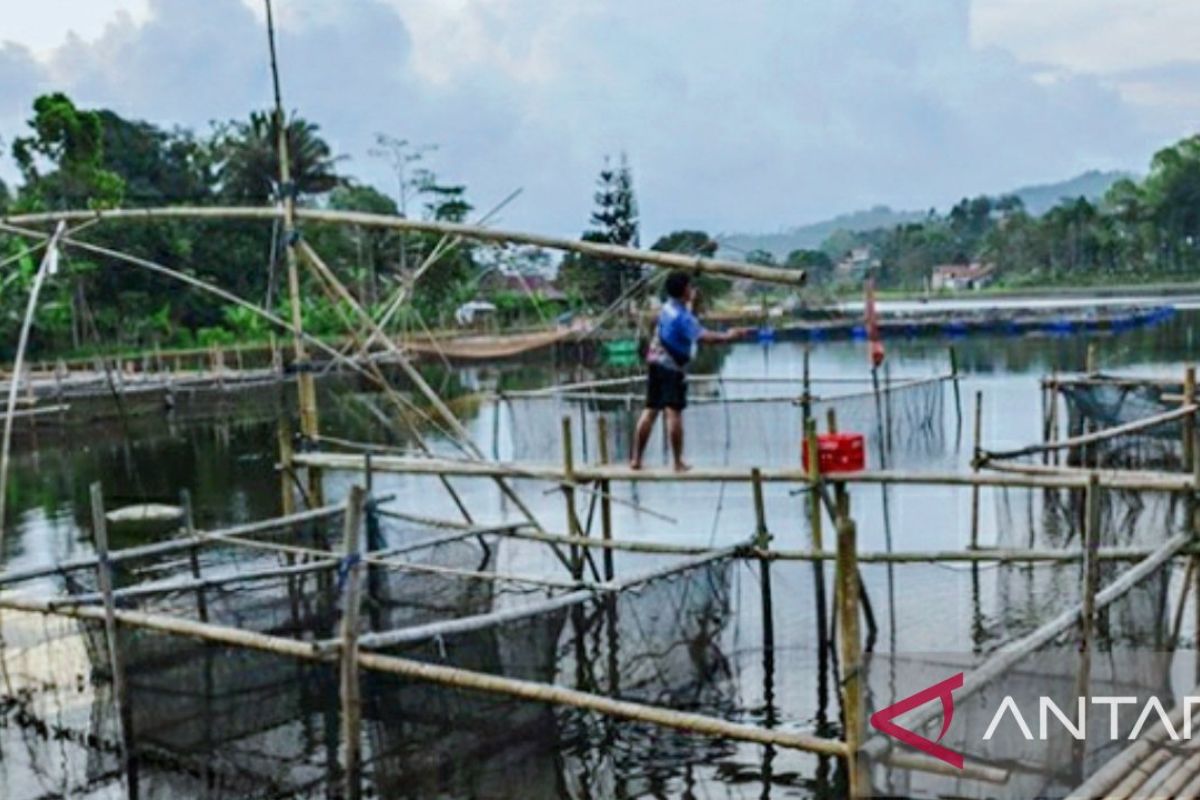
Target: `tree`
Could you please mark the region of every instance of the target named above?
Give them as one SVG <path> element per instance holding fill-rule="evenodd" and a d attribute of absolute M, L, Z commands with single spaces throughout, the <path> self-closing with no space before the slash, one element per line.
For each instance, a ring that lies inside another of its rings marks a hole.
<path fill-rule="evenodd" d="M 119 205 L 123 196 L 124 185 L 120 177 L 102 166 L 103 140 L 101 117 L 97 112 L 78 109 L 65 94 L 56 93 L 37 97 L 33 103 L 34 117 L 27 122 L 34 134 L 14 139 L 11 151 L 24 179 L 22 197 L 27 207 L 60 208 L 77 207 L 109 207 Z M 48 171 L 41 165 L 47 163 L 52 168 Z"/>
<path fill-rule="evenodd" d="M 599 175 L 594 195 L 595 209 L 591 216 L 593 240 L 621 246 L 637 246 L 639 242 L 637 205 L 634 192 L 632 174 L 627 158 L 623 153 L 614 168 L 607 157 Z M 610 305 L 626 294 L 641 277 L 642 270 L 639 265 L 616 261 L 597 261 L 588 259 L 587 268 L 601 271 L 596 287 L 595 301 L 605 306 Z"/>
<path fill-rule="evenodd" d="M 275 115 L 267 112 L 253 112 L 248 121 L 229 123 L 219 128 L 215 142 L 219 158 L 218 174 L 222 196 L 232 201 L 265 203 L 279 195 L 277 184 L 279 177 L 278 130 Z M 318 125 L 293 115 L 286 126 L 290 174 L 297 197 L 325 194 L 342 182 L 334 169 L 340 158 L 333 156 L 329 145 L 320 137 Z"/>
<path fill-rule="evenodd" d="M 719 246 L 717 242 L 704 231 L 692 230 L 678 230 L 662 236 L 651 246 L 651 250 L 662 252 L 670 252 L 695 256 L 710 257 L 715 254 Z M 729 279 L 717 277 L 704 273 L 693 274 L 693 280 L 702 297 L 715 298 L 725 294 L 731 289 L 732 283 Z"/>
<path fill-rule="evenodd" d="M 820 250 L 797 249 L 790 252 L 785 259 L 783 266 L 787 268 L 804 270 L 807 274 L 807 283 L 815 285 L 829 282 L 832 278 L 834 265 L 833 261 L 828 254 Z"/>

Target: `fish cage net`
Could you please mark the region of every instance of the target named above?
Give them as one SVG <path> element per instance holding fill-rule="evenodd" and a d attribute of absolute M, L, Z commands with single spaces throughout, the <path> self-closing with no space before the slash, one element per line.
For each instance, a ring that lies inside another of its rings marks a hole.
<path fill-rule="evenodd" d="M 1179 408 L 1183 385 L 1157 382 L 1143 382 L 1100 377 L 1083 381 L 1056 383 L 1056 392 L 1062 396 L 1066 411 L 1066 436 L 1073 437 L 1147 419 Z M 1096 443 L 1071 449 L 1066 452 L 1066 463 L 1074 465 L 1091 465 L 1108 468 L 1177 470 L 1182 468 L 1182 444 L 1183 422 L 1177 418 L 1156 425 L 1108 438 Z"/>
<path fill-rule="evenodd" d="M 953 723 L 941 736 L 943 718 L 939 713 L 911 730 L 966 757 L 968 764 L 1004 768 L 1008 773 L 997 784 L 968 775 L 948 776 L 877 763 L 872 772 L 873 789 L 885 796 L 989 798 L 1063 798 L 1124 748 L 1143 704 L 1150 697 L 1182 697 L 1194 683 L 1189 669 L 1185 677 L 1172 667 L 1184 653 L 1172 639 L 1171 586 L 1183 568 L 1169 560 L 1140 579 L 1097 613 L 1088 672 L 1082 672 L 1081 629 L 1077 622 L 1062 629 L 1059 634 L 1012 657 L 981 684 L 969 680 L 1003 655 L 1001 648 L 1055 620 L 1066 607 L 1079 602 L 1080 565 L 1012 567 L 1010 575 L 997 581 L 997 591 L 1012 593 L 999 598 L 999 608 L 1008 609 L 1007 635 L 980 652 L 875 653 L 867 655 L 868 714 L 927 688 L 932 681 L 964 672 L 972 693 L 954 692 Z M 1118 738 L 1109 736 L 1110 716 L 1091 707 L 1085 718 L 1087 749 L 1049 716 L 1050 723 L 1042 722 L 1041 698 L 1048 698 L 1074 722 L 1077 697 L 1137 697 L 1137 710 L 1119 715 Z M 1055 601 L 1032 606 L 1014 601 L 1019 597 L 1040 596 L 1039 592 L 1016 583 L 1027 581 L 1034 572 L 1071 588 L 1056 590 Z M 1014 703 L 1032 733 L 1028 737 L 1007 713 L 985 740 L 985 734 L 996 719 L 1002 701 Z M 1104 564 L 1099 586 L 1111 586 L 1130 566 Z"/>
<path fill-rule="evenodd" d="M 770 383 L 725 383 L 718 379 L 694 382 L 685 414 L 685 447 L 689 460 L 701 465 L 786 467 L 800 464 L 803 435 L 803 412 L 800 400 L 801 385 Z M 829 411 L 835 412 L 839 431 L 863 433 L 870 464 L 882 458 L 889 467 L 918 463 L 943 451 L 945 443 L 945 380 L 895 382 L 882 387 L 878 395 L 869 388 L 812 398 L 812 414 L 824 431 Z M 610 459 L 627 460 L 643 397 L 622 391 L 504 396 L 500 404 L 510 433 L 510 458 L 543 462 L 562 454 L 562 417 L 572 418 L 573 451 L 577 459 L 595 461 L 599 452 L 597 418 L 607 418 Z"/>
<path fill-rule="evenodd" d="M 693 564 L 672 556 L 642 555 L 623 565 L 621 591 L 589 592 L 498 575 L 505 548 L 546 548 L 546 544 L 368 515 L 372 556 L 412 564 L 415 570 L 385 567 L 368 560 L 363 569 L 361 628 L 363 647 L 374 652 L 675 708 L 724 709 L 729 671 L 720 643 L 731 617 L 730 576 L 736 562 L 728 555 Z M 157 777 L 174 776 L 176 791 L 187 793 L 198 775 L 217 797 L 321 796 L 337 782 L 338 666 L 122 624 L 117 630 L 137 758 Z M 587 713 L 362 670 L 365 774 L 381 796 L 427 796 L 403 786 L 413 775 L 423 791 L 446 780 L 445 759 L 479 758 L 463 771 L 474 782 L 532 762 L 542 771 L 546 758 L 597 759 L 596 727 L 611 724 Z M 338 563 L 307 572 L 302 555 L 253 549 L 241 543 L 209 541 L 197 550 L 194 564 L 187 550 L 113 561 L 116 607 L 305 641 L 322 641 L 338 636 L 346 578 Z M 74 623 L 81 657 L 93 678 L 98 718 L 79 723 L 96 746 L 84 784 L 119 777 L 117 728 L 104 624 L 89 620 Z M 261 542 L 302 548 L 340 550 L 343 520 L 341 514 L 287 529 L 255 534 Z M 370 636 L 499 613 L 512 614 L 469 630 L 417 636 L 406 643 L 371 645 Z M 72 603 L 99 603 L 96 570 L 69 570 L 56 578 Z M 612 736 L 631 761 L 641 757 L 658 728 L 637 724 Z M 691 757 L 717 746 L 701 737 L 677 734 L 679 755 Z M 549 559 L 558 580 L 566 581 L 563 568 Z M 572 593 L 576 600 L 542 610 Z M 195 570 L 207 581 L 195 586 Z"/>

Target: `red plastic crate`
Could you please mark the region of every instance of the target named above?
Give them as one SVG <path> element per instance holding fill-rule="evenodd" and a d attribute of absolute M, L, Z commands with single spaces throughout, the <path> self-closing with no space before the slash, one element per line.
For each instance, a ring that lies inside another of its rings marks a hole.
<path fill-rule="evenodd" d="M 862 434 L 852 433 L 819 434 L 817 438 L 818 460 L 821 473 L 853 472 L 863 470 L 865 466 L 865 453 L 864 438 Z M 807 470 L 809 466 L 808 442 L 805 440 L 802 455 L 803 466 Z"/>

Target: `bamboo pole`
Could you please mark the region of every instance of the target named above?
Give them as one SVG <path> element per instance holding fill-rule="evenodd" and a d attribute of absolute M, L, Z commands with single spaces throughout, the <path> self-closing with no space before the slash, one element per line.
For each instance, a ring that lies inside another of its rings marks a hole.
<path fill-rule="evenodd" d="M 871 797 L 870 774 L 865 755 L 859 751 L 865 732 L 863 706 L 863 683 L 859 621 L 859 603 L 860 589 L 857 562 L 856 525 L 847 513 L 839 517 L 837 524 L 838 538 L 837 545 L 836 598 L 838 607 L 840 660 L 843 678 L 841 688 L 845 728 L 844 736 L 847 754 L 848 796 L 853 800 Z"/>
<path fill-rule="evenodd" d="M 589 710 L 602 714 L 725 739 L 775 745 L 830 756 L 844 756 L 847 750 L 842 742 L 785 730 L 772 730 L 692 713 L 674 711 L 640 703 L 618 700 L 572 689 L 371 653 L 359 653 L 360 668 L 436 684 L 497 694 L 538 702 Z M 307 643 L 276 636 L 155 614 L 118 609 L 114 616 L 121 624 L 292 657 L 306 661 L 328 661 L 335 656 Z M 72 618 L 103 620 L 104 611 L 90 607 L 52 610 L 45 601 L 4 595 L 0 600 L 0 607 L 31 613 L 52 613 Z"/>
<path fill-rule="evenodd" d="M 115 702 L 117 710 L 121 765 L 121 772 L 126 782 L 127 795 L 131 798 L 138 797 L 137 777 L 132 752 L 132 716 L 130 712 L 122 650 L 119 644 L 116 624 L 112 569 L 109 554 L 107 528 L 101 484 L 95 481 L 90 487 L 93 533 L 97 556 L 97 571 L 98 583 L 103 600 L 103 619 Z"/>
<path fill-rule="evenodd" d="M 597 598 L 597 592 L 618 593 L 652 581 L 667 577 L 730 557 L 741 550 L 741 545 L 711 551 L 701 556 L 638 574 L 625 579 L 571 592 L 536 603 L 449 620 L 435 622 L 392 631 L 371 633 L 360 638 L 360 647 L 376 649 L 402 644 L 411 644 L 435 638 L 478 630 L 572 607 Z"/>
<path fill-rule="evenodd" d="M 1182 420 L 1182 462 L 1184 471 L 1191 471 L 1196 455 L 1193 446 L 1196 407 L 1193 403 L 1196 389 L 1196 367 L 1188 366 L 1185 371 L 1183 390 L 1184 399 L 1181 404 L 1179 411 L 1184 413 Z"/>
<path fill-rule="evenodd" d="M 975 396 L 974 422 L 973 433 L 973 453 L 971 465 L 973 473 L 978 474 L 983 462 L 983 453 L 981 445 L 983 392 L 977 390 Z M 979 485 L 973 485 L 971 490 L 970 549 L 978 549 L 979 523 L 980 491 Z"/>
<path fill-rule="evenodd" d="M 351 486 L 349 493 L 343 531 L 344 604 L 341 622 L 340 677 L 342 760 L 345 795 L 350 800 L 359 800 L 362 795 L 361 752 L 361 691 L 358 662 L 358 644 L 362 590 L 362 545 L 361 534 L 365 492 L 361 486 Z"/>
<path fill-rule="evenodd" d="M 180 491 L 180 502 L 185 536 L 199 543 L 195 527 L 191 497 L 189 490 L 185 488 Z M 193 579 L 198 582 L 202 580 L 201 568 L 199 560 L 199 547 L 192 547 L 189 551 L 189 561 Z M 198 617 L 201 622 L 208 622 L 207 602 L 203 585 L 197 588 L 197 607 Z"/>
<path fill-rule="evenodd" d="M 961 394 L 957 354 L 954 347 L 950 346 L 948 349 L 950 368 L 950 374 L 953 388 L 953 392 L 955 404 L 956 434 L 956 444 L 961 441 L 962 427 L 962 417 Z"/>
<path fill-rule="evenodd" d="M 484 242 L 525 244 L 566 252 L 572 252 L 604 260 L 640 263 L 663 269 L 675 269 L 790 286 L 804 285 L 806 274 L 803 270 L 782 269 L 682 254 L 653 251 L 528 233 L 501 230 L 475 225 L 406 218 L 398 216 L 322 209 L 294 208 L 293 218 L 302 221 L 354 225 L 439 234 Z M 13 225 L 34 225 L 60 221 L 193 219 L 255 219 L 267 221 L 284 218 L 284 210 L 272 207 L 175 206 L 155 208 L 60 211 L 0 217 L 0 222 Z"/>
<path fill-rule="evenodd" d="M 648 540 L 600 539 L 526 530 L 517 525 L 476 527 L 371 554 L 380 557 L 423 548 L 484 534 L 531 541 L 569 545 L 612 551 L 620 551 L 666 555 L 703 555 L 713 551 L 710 546 Z M 977 550 L 885 551 L 860 551 L 857 560 L 861 563 L 1066 563 L 1084 560 L 1083 550 L 1009 549 L 981 548 Z M 771 560 L 820 562 L 836 560 L 836 551 L 814 549 L 811 545 L 803 549 L 763 549 L 756 547 L 744 557 Z M 1095 555 L 1100 561 L 1138 561 L 1153 553 L 1154 548 L 1143 546 L 1100 548 Z M 1189 556 L 1194 551 L 1189 548 L 1180 552 Z"/>
<path fill-rule="evenodd" d="M 1194 415 L 1200 407 L 1192 404 L 1186 404 L 1179 408 L 1134 421 L 1053 442 L 1037 444 L 1006 451 L 981 451 L 986 461 L 1015 458 L 1051 450 L 1059 450 L 1087 446 L 1123 435 L 1159 426 L 1182 418 L 1186 427 L 1188 417 Z"/>
<path fill-rule="evenodd" d="M 606 543 L 612 543 L 612 505 L 610 497 L 611 485 L 607 480 L 599 481 L 601 517 L 602 541 Z M 602 414 L 597 417 L 599 462 L 603 465 L 609 463 L 608 424 L 607 417 Z M 615 574 L 613 553 L 611 548 L 605 548 L 603 556 L 604 579 L 611 582 L 614 578 Z"/>
<path fill-rule="evenodd" d="M 279 467 L 281 511 L 284 516 L 295 513 L 295 496 L 292 481 L 294 473 L 292 436 L 290 423 L 286 413 L 281 414 L 277 430 L 277 436 L 280 462 Z"/>
<path fill-rule="evenodd" d="M 833 485 L 877 484 L 882 483 L 909 485 L 972 486 L 1079 489 L 1086 487 L 1088 470 L 1055 470 L 1034 474 L 1012 474 L 887 470 L 865 470 L 852 473 L 833 473 L 823 476 L 822 480 Z M 566 479 L 560 466 L 548 464 L 519 464 L 431 458 L 380 457 L 374 459 L 374 469 L 384 472 L 488 478 L 494 476 L 519 477 L 562 484 Z M 719 482 L 746 483 L 750 481 L 749 471 L 738 467 L 697 467 L 682 473 L 666 468 L 649 468 L 634 470 L 619 464 L 605 465 L 578 465 L 574 466 L 575 488 L 580 492 L 585 484 L 601 481 L 708 483 Z M 1102 487 L 1169 493 L 1185 493 L 1192 491 L 1192 476 L 1175 473 L 1144 473 L 1136 471 L 1103 470 L 1099 473 Z M 297 453 L 295 459 L 298 464 L 316 464 L 329 469 L 355 471 L 363 469 L 359 454 Z M 761 468 L 762 480 L 767 483 L 810 484 L 809 472 L 799 467 Z"/>
<path fill-rule="evenodd" d="M 381 339 L 404 373 L 449 427 L 457 439 L 476 459 L 485 460 L 485 456 L 475 443 L 466 429 L 419 372 L 378 326 L 370 315 L 361 306 L 308 243 L 301 240 L 300 247 L 307 261 L 361 320 Z M 541 528 L 536 518 L 517 493 L 504 480 L 497 478 L 496 482 L 501 491 L 510 499 L 534 527 Z"/>
<path fill-rule="evenodd" d="M 48 239 L 45 252 L 33 280 L 17 342 L 17 347 L 9 389 L 5 413 L 2 450 L 0 454 L 0 565 L 4 559 L 4 542 L 6 529 L 6 509 L 8 477 L 14 414 L 29 337 L 41 291 L 48 275 L 57 269 L 58 255 L 57 247 L 65 229 L 65 222 L 59 222 L 54 232 Z"/>
<path fill-rule="evenodd" d="M 1081 593 L 1080 624 L 1079 669 L 1077 674 L 1075 697 L 1090 697 L 1090 688 L 1092 653 L 1094 646 L 1094 631 L 1096 620 L 1096 595 L 1099 584 L 1099 564 L 1097 556 L 1100 542 L 1100 489 L 1098 476 L 1094 473 L 1090 476 L 1086 496 L 1086 512 L 1083 536 L 1082 588 Z M 1073 745 L 1074 767 L 1082 776 L 1086 755 L 1086 740 L 1077 740 Z M 1077 724 L 1082 725 L 1084 720 L 1076 720 Z"/>
<path fill-rule="evenodd" d="M 765 506 L 761 470 L 756 467 L 751 469 L 751 478 L 753 502 L 756 524 L 754 544 L 757 549 L 768 550 L 771 537 L 767 526 L 765 514 Z"/>
<path fill-rule="evenodd" d="M 569 414 L 561 417 L 563 473 L 566 480 L 562 487 L 566 511 L 566 520 L 569 534 L 574 537 L 582 536 L 575 506 L 575 496 L 573 486 L 575 480 L 574 471 L 572 424 Z M 572 577 L 576 580 L 581 580 L 583 571 L 582 553 L 578 547 L 571 545 Z"/>
<path fill-rule="evenodd" d="M 283 530 L 343 513 L 345 509 L 344 504 L 338 504 L 315 509 L 288 516 L 253 522 L 211 532 L 198 532 L 194 539 L 185 538 L 122 549 L 112 552 L 109 557 L 111 564 L 157 556 L 183 551 L 207 544 L 224 542 L 229 538 Z M 74 559 L 55 564 L 8 571 L 0 574 L 0 586 L 23 582 L 55 574 L 93 568 L 100 562 L 95 556 Z"/>
<path fill-rule="evenodd" d="M 280 199 L 277 218 L 282 220 L 289 300 L 293 337 L 294 367 L 297 371 L 297 386 L 300 410 L 301 432 L 306 437 L 319 436 L 319 425 L 314 381 L 302 333 L 303 325 L 296 247 L 297 237 L 295 207 L 296 188 L 291 177 L 287 121 L 284 115 L 277 61 L 271 2 L 267 0 L 267 27 L 274 98 L 274 118 L 276 126 Z M 319 471 L 309 469 L 309 495 L 315 505 L 320 505 L 322 493 Z"/>

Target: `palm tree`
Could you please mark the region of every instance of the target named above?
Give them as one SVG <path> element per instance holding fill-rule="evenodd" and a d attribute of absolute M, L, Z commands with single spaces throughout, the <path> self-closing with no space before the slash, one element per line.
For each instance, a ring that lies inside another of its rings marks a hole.
<path fill-rule="evenodd" d="M 278 195 L 279 168 L 278 131 L 274 115 L 266 112 L 253 112 L 248 122 L 232 123 L 219 138 L 218 147 L 220 161 L 219 176 L 222 194 L 227 198 L 242 201 L 266 202 Z M 335 172 L 335 165 L 342 157 L 333 157 L 329 146 L 319 135 L 317 125 L 293 115 L 287 124 L 286 132 L 291 175 L 297 196 L 322 194 L 331 190 L 342 182 Z"/>

